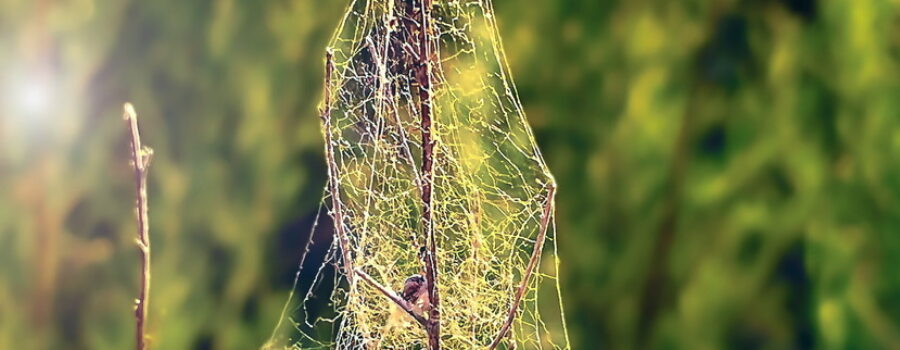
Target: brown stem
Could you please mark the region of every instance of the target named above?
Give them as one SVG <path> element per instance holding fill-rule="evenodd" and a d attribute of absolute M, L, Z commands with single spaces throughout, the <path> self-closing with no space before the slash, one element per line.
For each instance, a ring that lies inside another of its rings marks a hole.
<path fill-rule="evenodd" d="M 430 26 L 431 0 L 421 0 L 420 17 L 418 32 L 418 62 L 416 62 L 416 80 L 419 86 L 419 110 L 421 119 L 422 147 L 423 154 L 422 169 L 421 195 L 423 203 L 423 210 L 422 214 L 424 235 L 426 240 L 426 249 L 424 261 L 429 298 L 431 304 L 426 330 L 428 334 L 430 350 L 440 350 L 440 300 L 437 285 L 437 259 L 432 208 L 433 157 L 434 143 L 432 136 L 432 101 L 433 97 L 432 84 L 433 54 L 431 45 Z"/>
<path fill-rule="evenodd" d="M 325 150 L 327 162 L 329 183 L 331 194 L 334 226 L 342 252 L 342 256 L 344 264 L 343 269 L 352 290 L 355 281 L 353 264 L 350 247 L 349 240 L 343 228 L 342 209 L 338 179 L 338 170 L 334 155 L 331 132 L 331 119 L 332 77 L 334 69 L 333 56 L 333 51 L 329 48 L 326 52 L 326 62 L 324 82 L 325 90 L 324 105 L 321 116 L 323 123 L 325 143 Z"/>
<path fill-rule="evenodd" d="M 550 183 L 548 186 L 547 198 L 542 212 L 539 230 L 530 259 L 512 304 L 507 315 L 507 318 L 497 335 L 489 346 L 489 350 L 495 349 L 509 330 L 516 315 L 520 304 L 537 264 L 540 259 L 550 220 L 556 188 L 555 183 Z"/>
<path fill-rule="evenodd" d="M 428 320 L 418 313 L 412 308 L 411 304 L 381 284 L 376 281 L 369 275 L 360 269 L 354 270 L 356 275 L 366 282 L 370 284 L 395 303 L 421 325 L 426 328 Z"/>
<path fill-rule="evenodd" d="M 136 242 L 139 248 L 141 268 L 140 290 L 136 302 L 135 314 L 136 322 L 136 350 L 147 350 L 145 330 L 148 311 L 150 283 L 150 268 L 151 264 L 149 230 L 146 182 L 148 169 L 154 152 L 148 147 L 142 146 L 137 121 L 137 116 L 133 107 L 130 103 L 125 103 L 124 108 L 124 118 L 128 123 L 130 135 L 130 143 L 132 162 L 134 169 L 136 201 L 137 224 L 138 228 Z"/>

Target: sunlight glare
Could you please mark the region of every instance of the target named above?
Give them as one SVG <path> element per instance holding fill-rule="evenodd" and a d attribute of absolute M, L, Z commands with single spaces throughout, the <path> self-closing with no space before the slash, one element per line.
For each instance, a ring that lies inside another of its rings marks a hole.
<path fill-rule="evenodd" d="M 21 111 L 29 115 L 43 115 L 49 112 L 52 103 L 53 87 L 47 78 L 31 77 L 23 80 L 18 87 L 18 100 Z"/>

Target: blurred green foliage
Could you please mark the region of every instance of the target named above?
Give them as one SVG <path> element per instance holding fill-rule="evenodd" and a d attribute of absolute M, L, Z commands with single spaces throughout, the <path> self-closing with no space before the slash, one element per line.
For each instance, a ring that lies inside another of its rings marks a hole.
<path fill-rule="evenodd" d="M 900 2 L 894 0 L 528 1 L 496 0 L 494 5 L 518 89 L 545 156 L 560 185 L 557 208 L 563 291 L 573 348 L 750 349 L 825 349 L 900 348 L 900 129 Z M 324 48 L 346 5 L 345 1 L 244 1 L 0 0 L 0 289 L 0 349 L 128 349 L 133 342 L 132 301 L 137 285 L 132 197 L 121 103 L 132 100 L 139 113 L 144 141 L 156 149 L 149 187 L 154 269 L 150 325 L 155 349 L 254 349 L 263 343 L 273 328 L 290 287 L 299 254 L 320 199 L 325 174 L 316 105 L 320 99 Z M 39 109 L 41 95 L 53 100 L 48 110 Z"/>

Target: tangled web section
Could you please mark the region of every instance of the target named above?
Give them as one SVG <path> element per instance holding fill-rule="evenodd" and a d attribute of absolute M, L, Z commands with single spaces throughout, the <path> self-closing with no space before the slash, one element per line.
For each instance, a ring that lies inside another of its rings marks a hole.
<path fill-rule="evenodd" d="M 440 346 L 444 349 L 569 349 L 559 288 L 553 199 L 556 187 L 526 119 L 502 49 L 490 0 L 352 0 L 330 43 L 326 61 L 325 96 L 322 110 L 329 178 L 287 305 L 264 349 L 433 349 L 426 326 L 434 314 L 428 291 L 427 257 L 433 250 Z M 432 195 L 423 197 L 423 189 L 430 185 Z M 429 245 L 429 224 L 433 233 L 433 247 Z M 423 117 L 431 121 L 430 127 L 423 128 Z"/>

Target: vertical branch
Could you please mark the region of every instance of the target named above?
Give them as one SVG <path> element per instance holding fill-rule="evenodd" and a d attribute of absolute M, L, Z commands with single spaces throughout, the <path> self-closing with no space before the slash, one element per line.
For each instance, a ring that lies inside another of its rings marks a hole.
<path fill-rule="evenodd" d="M 519 306 L 532 276 L 535 268 L 540 259 L 550 220 L 556 188 L 555 183 L 550 183 L 548 186 L 547 198 L 542 213 L 538 235 L 535 241 L 533 251 L 509 311 L 506 320 L 495 338 L 488 348 L 490 350 L 495 349 L 509 330 L 517 314 Z"/>
<path fill-rule="evenodd" d="M 139 248 L 141 269 L 140 289 L 136 302 L 135 314 L 136 322 L 136 350 L 143 350 L 147 349 L 145 330 L 147 317 L 147 306 L 149 302 L 150 280 L 150 250 L 149 227 L 146 183 L 148 170 L 152 158 L 153 152 L 151 148 L 142 145 L 137 122 L 137 116 L 133 107 L 130 103 L 125 103 L 124 108 L 124 118 L 128 124 L 130 139 L 131 154 L 135 180 L 137 224 L 138 228 L 136 242 Z"/>
<path fill-rule="evenodd" d="M 421 194 L 423 205 L 422 217 L 424 234 L 426 241 L 426 249 L 424 259 L 428 292 L 431 305 L 426 330 L 428 334 L 429 349 L 434 350 L 440 350 L 440 300 L 437 285 L 437 259 L 432 208 L 433 159 L 434 141 L 432 137 L 432 107 L 433 97 L 432 84 L 433 54 L 431 44 L 431 35 L 430 16 L 432 5 L 432 0 L 420 0 L 420 18 L 418 32 L 418 62 L 415 62 L 416 70 L 416 80 L 419 86 L 419 109 L 421 120 L 422 146 L 422 171 Z"/>
<path fill-rule="evenodd" d="M 333 56 L 333 51 L 329 48 L 326 53 L 326 62 L 324 82 L 325 87 L 324 106 L 321 115 L 323 123 L 325 143 L 325 150 L 327 162 L 329 183 L 332 201 L 333 218 L 335 231 L 342 253 L 344 273 L 352 289 L 355 281 L 354 274 L 354 269 L 351 254 L 349 240 L 343 229 L 342 207 L 340 201 L 340 193 L 338 183 L 337 164 L 335 160 L 333 149 L 331 131 L 331 118 L 332 78 L 334 69 Z"/>

